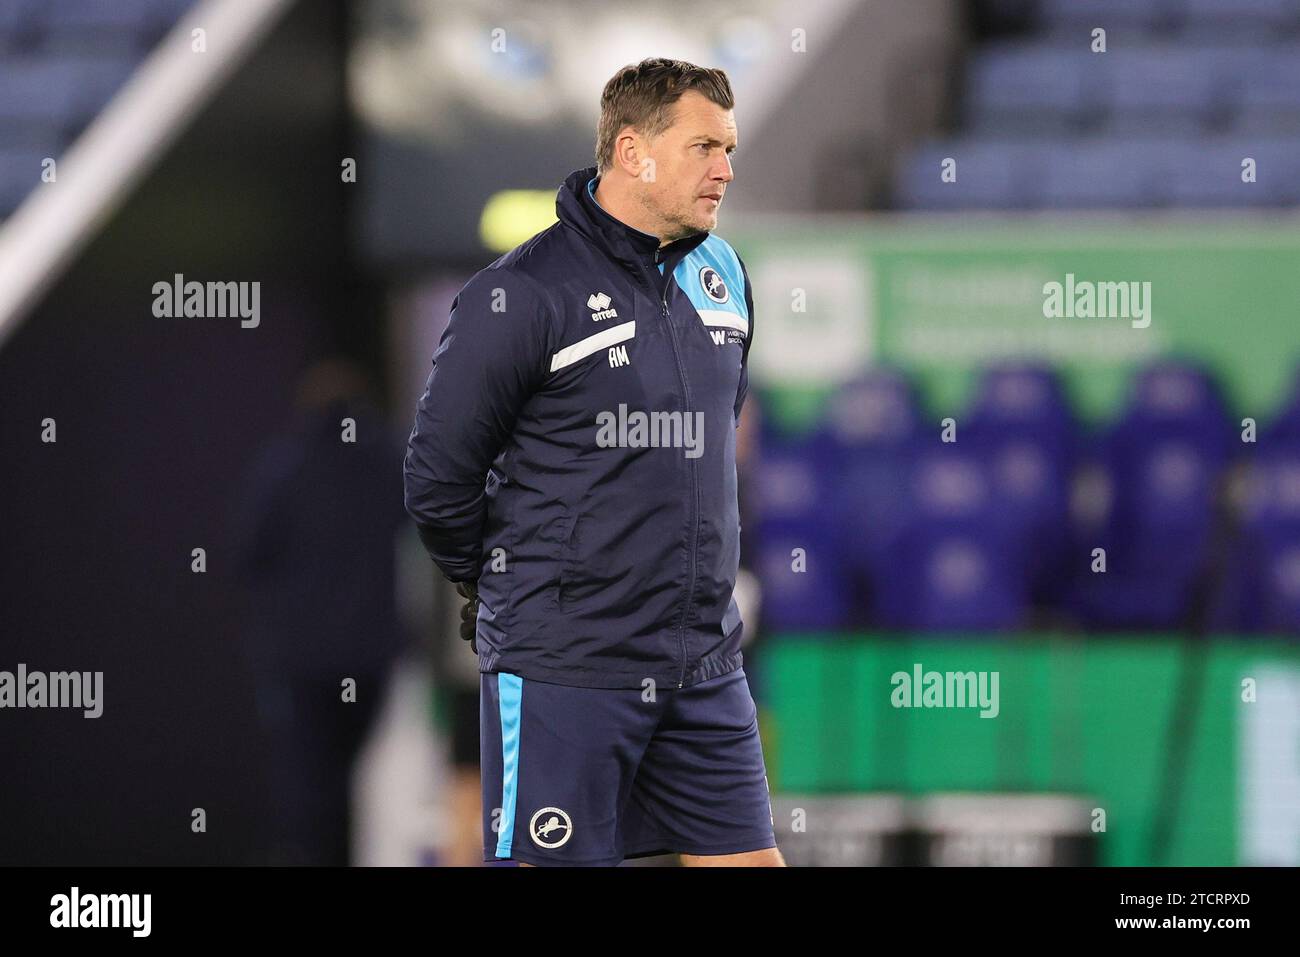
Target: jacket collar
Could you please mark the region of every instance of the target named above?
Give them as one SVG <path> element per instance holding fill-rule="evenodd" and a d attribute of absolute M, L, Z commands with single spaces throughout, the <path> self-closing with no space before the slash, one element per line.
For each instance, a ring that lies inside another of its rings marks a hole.
<path fill-rule="evenodd" d="M 663 262 L 665 276 L 678 261 L 707 238 L 710 233 L 702 231 L 672 242 L 661 249 L 659 237 L 645 233 L 617 219 L 601 207 L 593 197 L 599 176 L 594 166 L 572 172 L 558 191 L 556 204 L 557 216 L 562 223 L 578 232 L 641 278 L 643 271 L 654 270 L 656 263 Z"/>

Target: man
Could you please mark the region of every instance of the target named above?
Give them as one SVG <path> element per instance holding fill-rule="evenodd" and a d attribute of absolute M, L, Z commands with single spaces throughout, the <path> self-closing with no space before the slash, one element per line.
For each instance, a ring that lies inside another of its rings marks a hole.
<path fill-rule="evenodd" d="M 352 858 L 350 781 L 358 757 L 382 710 L 390 671 L 409 643 L 399 618 L 395 587 L 397 538 L 407 520 L 393 492 L 403 451 L 402 442 L 370 398 L 371 388 L 362 370 L 350 360 L 332 357 L 310 365 L 297 384 L 294 419 L 262 448 L 242 484 L 235 520 L 239 578 L 250 600 L 245 653 L 255 684 L 257 709 L 267 745 L 271 840 L 269 863 L 344 867 Z M 340 682 L 346 676 L 355 680 L 355 700 L 341 701 Z M 341 423 L 351 417 L 356 423 L 355 442 L 341 442 Z M 336 516 L 330 523 L 319 520 L 324 513 Z"/>
<path fill-rule="evenodd" d="M 740 615 L 732 595 L 740 555 L 734 433 L 746 392 L 753 298 L 746 269 L 728 243 L 710 234 L 733 172 L 730 157 L 737 144 L 731 85 L 723 72 L 661 58 L 620 69 L 602 91 L 596 167 L 573 172 L 556 195 L 559 221 L 476 274 L 457 295 L 411 435 L 405 466 L 406 504 L 434 561 L 477 607 L 470 638 L 479 656 L 485 860 L 512 859 L 526 864 L 613 865 L 627 858 L 677 852 L 687 864 L 784 865 L 777 849 L 754 705 L 742 667 Z"/>

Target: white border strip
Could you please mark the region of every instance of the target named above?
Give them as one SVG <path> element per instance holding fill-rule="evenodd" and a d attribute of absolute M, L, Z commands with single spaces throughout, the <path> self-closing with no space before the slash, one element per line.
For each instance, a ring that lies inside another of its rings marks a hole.
<path fill-rule="evenodd" d="M 17 328 L 22 318 L 118 206 L 138 180 L 146 174 L 228 76 L 238 67 L 294 0 L 201 0 L 172 30 L 58 162 L 56 182 L 42 183 L 39 170 L 30 171 L 34 189 L 19 208 L 0 227 L 0 347 Z M 205 30 L 206 52 L 191 50 L 191 30 Z"/>
<path fill-rule="evenodd" d="M 696 310 L 705 326 L 731 328 L 742 332 L 748 335 L 748 322 L 746 318 L 736 313 L 717 310 Z"/>
<path fill-rule="evenodd" d="M 604 330 L 565 348 L 554 354 L 551 361 L 550 372 L 554 372 L 573 364 L 594 353 L 620 342 L 633 338 L 635 334 L 635 321 L 633 320 Z"/>

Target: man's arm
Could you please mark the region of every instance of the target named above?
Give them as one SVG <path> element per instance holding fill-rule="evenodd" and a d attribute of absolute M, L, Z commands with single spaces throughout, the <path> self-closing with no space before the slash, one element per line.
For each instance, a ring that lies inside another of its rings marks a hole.
<path fill-rule="evenodd" d="M 740 264 L 744 280 L 744 294 L 748 312 L 748 333 L 742 349 L 742 363 L 740 377 L 734 409 L 735 423 L 737 428 L 739 427 L 741 412 L 748 390 L 748 360 L 755 329 L 752 288 L 748 273 L 743 261 L 737 253 L 737 260 Z"/>
<path fill-rule="evenodd" d="M 431 558 L 451 582 L 475 581 L 479 578 L 487 503 L 485 488 L 487 472 L 512 432 L 520 410 L 543 380 L 549 335 L 549 317 L 539 289 L 526 277 L 501 269 L 487 269 L 470 280 L 453 301 L 449 323 L 440 340 L 425 391 L 418 405 L 404 463 L 405 505 Z"/>

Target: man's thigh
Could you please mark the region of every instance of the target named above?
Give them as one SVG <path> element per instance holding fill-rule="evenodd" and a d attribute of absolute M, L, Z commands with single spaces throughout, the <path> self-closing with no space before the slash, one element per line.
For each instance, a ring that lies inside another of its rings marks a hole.
<path fill-rule="evenodd" d="M 783 867 L 787 866 L 779 850 L 774 847 L 762 850 L 737 854 L 715 855 L 697 855 L 683 854 L 679 855 L 681 866 L 695 867 L 706 866 L 747 867 Z M 535 866 L 522 861 L 519 866 L 530 867 Z"/>
<path fill-rule="evenodd" d="M 628 857 L 675 851 L 690 859 L 732 857 L 731 864 L 745 864 L 739 858 L 759 852 L 759 858 L 771 860 L 776 845 L 771 807 L 755 706 L 743 669 L 689 687 L 663 693 L 664 713 L 642 757 L 624 815 L 625 848 Z"/>
<path fill-rule="evenodd" d="M 772 848 L 736 854 L 712 855 L 696 855 L 684 854 L 680 855 L 682 865 L 695 867 L 706 866 L 747 867 L 783 867 L 787 866 L 778 848 Z"/>
<path fill-rule="evenodd" d="M 588 689 L 546 683 L 507 674 L 481 675 L 480 720 L 484 861 L 508 859 L 540 865 L 616 866 L 624 857 L 621 811 L 627 802 L 638 765 L 654 731 L 662 705 L 644 700 L 639 689 Z"/>

